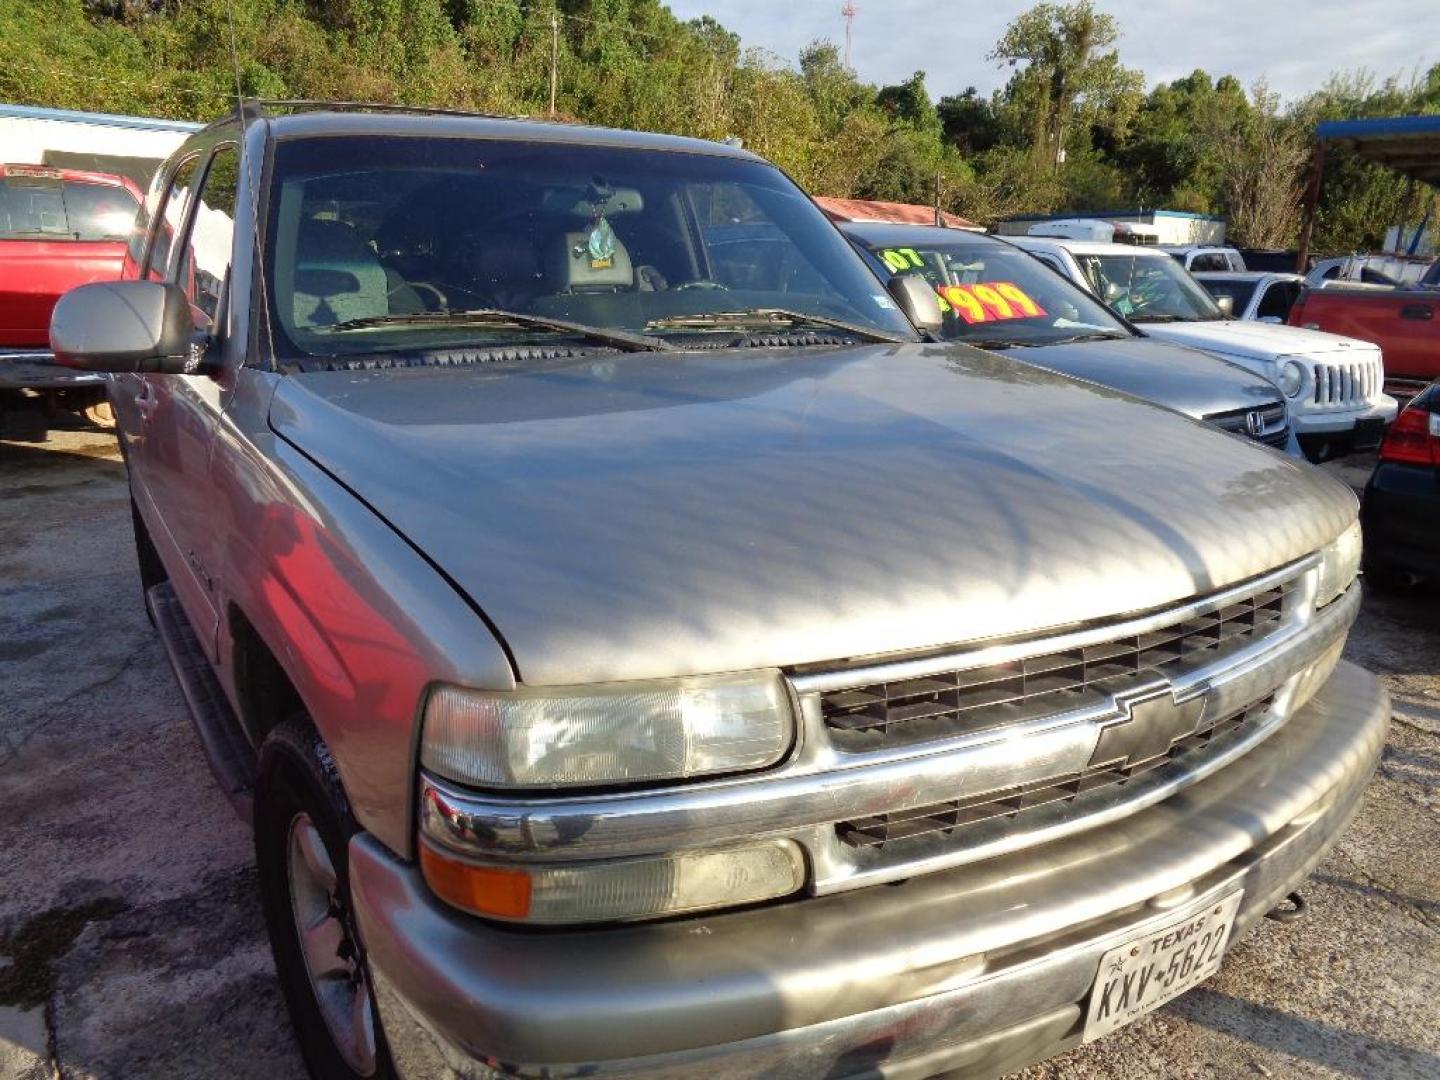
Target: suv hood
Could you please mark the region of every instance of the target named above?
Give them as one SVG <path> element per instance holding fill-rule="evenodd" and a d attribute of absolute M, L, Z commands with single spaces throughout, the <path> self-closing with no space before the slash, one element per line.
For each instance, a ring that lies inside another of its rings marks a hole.
<path fill-rule="evenodd" d="M 348 487 L 430 558 L 494 622 L 527 684 L 565 684 L 780 666 L 899 651 L 1040 629 L 1166 604 L 1255 575 L 1321 547 L 1355 518 L 1356 500 L 1348 489 L 1314 469 L 1128 396 L 963 346 L 909 344 L 611 355 L 466 367 L 315 373 L 281 378 L 271 406 L 271 427 Z"/>
<path fill-rule="evenodd" d="M 1359 361 L 1367 353 L 1378 353 L 1378 349 L 1370 343 L 1339 335 L 1280 324 L 1262 323 L 1250 320 L 1212 320 L 1200 322 L 1142 323 L 1139 328 L 1148 336 L 1252 361 L 1268 361 L 1280 356 L 1319 356 L 1344 352 Z"/>
<path fill-rule="evenodd" d="M 1243 368 L 1209 354 L 1169 343 L 1141 338 L 1088 341 L 1000 350 L 1007 356 L 1142 397 L 1197 418 L 1267 404 L 1284 404 L 1283 395 L 1273 384 Z"/>

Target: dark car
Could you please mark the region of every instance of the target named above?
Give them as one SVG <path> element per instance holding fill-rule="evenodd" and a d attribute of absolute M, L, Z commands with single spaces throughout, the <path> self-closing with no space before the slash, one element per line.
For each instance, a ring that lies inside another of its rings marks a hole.
<path fill-rule="evenodd" d="M 1366 567 L 1370 580 L 1381 586 L 1405 586 L 1440 575 L 1440 380 L 1431 383 L 1400 412 L 1381 445 L 1378 462 L 1365 490 L 1362 515 L 1366 552 Z"/>
<path fill-rule="evenodd" d="M 1092 297 L 1025 252 L 984 234 L 929 226 L 849 223 L 839 226 L 877 271 L 887 276 L 915 273 L 934 287 L 946 306 L 944 336 L 1153 401 L 1238 434 L 1298 454 L 1283 394 L 1272 383 L 1236 365 L 1197 350 L 1144 337 Z"/>

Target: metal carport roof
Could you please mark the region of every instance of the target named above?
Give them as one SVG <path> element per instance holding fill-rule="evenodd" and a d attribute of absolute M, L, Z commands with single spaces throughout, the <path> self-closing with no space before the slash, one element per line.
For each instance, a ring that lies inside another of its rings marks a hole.
<path fill-rule="evenodd" d="M 1345 147 L 1361 157 L 1384 165 L 1408 177 L 1434 185 L 1440 185 L 1440 115 L 1426 115 L 1388 118 L 1321 122 L 1316 126 L 1316 140 Z"/>
<path fill-rule="evenodd" d="M 1327 148 L 1342 147 L 1367 160 L 1381 164 L 1407 177 L 1409 181 L 1404 202 L 1408 208 L 1415 182 L 1421 182 L 1440 187 L 1440 114 L 1321 122 L 1316 126 L 1314 149 L 1302 202 L 1302 220 L 1296 271 L 1306 273 L 1311 237 L 1322 187 Z"/>

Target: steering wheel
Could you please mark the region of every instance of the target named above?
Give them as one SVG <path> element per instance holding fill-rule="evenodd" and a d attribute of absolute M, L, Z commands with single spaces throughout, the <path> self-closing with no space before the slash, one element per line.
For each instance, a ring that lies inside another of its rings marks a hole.
<path fill-rule="evenodd" d="M 448 297 L 438 286 L 426 281 L 406 281 L 390 291 L 389 296 L 392 297 L 403 288 L 408 287 L 415 290 L 428 292 L 433 296 L 438 305 L 435 310 L 439 312 L 449 311 Z"/>
<path fill-rule="evenodd" d="M 672 291 L 693 290 L 691 289 L 729 291 L 729 287 L 721 283 L 708 279 L 698 279 L 672 286 Z"/>

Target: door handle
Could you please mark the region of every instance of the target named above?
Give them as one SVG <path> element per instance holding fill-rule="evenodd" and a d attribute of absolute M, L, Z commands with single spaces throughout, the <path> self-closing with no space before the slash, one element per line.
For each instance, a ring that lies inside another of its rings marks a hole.
<path fill-rule="evenodd" d="M 140 388 L 134 399 L 135 404 L 142 417 L 146 421 L 150 421 L 160 401 L 154 394 L 149 380 L 142 379 Z"/>
<path fill-rule="evenodd" d="M 1422 320 L 1432 320 L 1434 316 L 1433 306 L 1426 304 L 1408 304 L 1401 307 L 1399 314 L 1401 319 Z"/>

